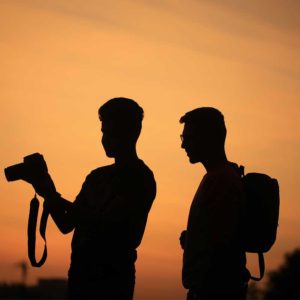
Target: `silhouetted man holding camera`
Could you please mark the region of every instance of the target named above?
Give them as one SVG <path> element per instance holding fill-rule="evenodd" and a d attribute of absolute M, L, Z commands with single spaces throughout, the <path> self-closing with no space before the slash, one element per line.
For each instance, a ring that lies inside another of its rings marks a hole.
<path fill-rule="evenodd" d="M 187 230 L 182 232 L 180 239 L 181 245 L 184 250 L 183 259 L 182 281 L 184 286 L 188 291 L 187 299 L 245 299 L 249 277 L 249 273 L 245 266 L 246 262 L 245 253 L 242 249 L 240 239 L 241 234 L 240 229 L 244 200 L 242 182 L 239 174 L 236 169 L 236 165 L 227 160 L 224 147 L 226 135 L 226 129 L 223 115 L 216 109 L 208 107 L 202 107 L 186 113 L 180 120 L 184 127 L 181 137 L 182 143 L 181 147 L 185 150 L 192 164 L 201 162 L 207 171 L 200 184 L 191 205 L 187 226 Z"/>
<path fill-rule="evenodd" d="M 116 159 L 114 164 L 95 169 L 88 175 L 76 200 L 72 203 L 62 198 L 57 192 L 49 174 L 31 182 L 38 193 L 44 197 L 46 206 L 60 231 L 65 234 L 75 229 L 72 241 L 71 265 L 69 271 L 69 297 L 73 299 L 132 299 L 134 290 L 135 278 L 135 262 L 137 258 L 136 249 L 141 242 L 146 225 L 148 213 L 156 194 L 156 183 L 152 172 L 137 155 L 136 144 L 142 128 L 143 110 L 135 101 L 125 98 L 114 98 L 105 103 L 99 110 L 99 117 L 102 123 L 102 144 L 107 156 Z"/>

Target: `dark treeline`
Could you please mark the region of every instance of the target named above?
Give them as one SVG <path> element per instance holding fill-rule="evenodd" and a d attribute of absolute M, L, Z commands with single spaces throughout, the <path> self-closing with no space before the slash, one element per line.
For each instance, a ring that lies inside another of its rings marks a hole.
<path fill-rule="evenodd" d="M 29 286 L 22 284 L 14 284 L 0 283 L 0 299 L 66 299 L 67 293 L 67 279 L 40 279 L 37 285 Z"/>

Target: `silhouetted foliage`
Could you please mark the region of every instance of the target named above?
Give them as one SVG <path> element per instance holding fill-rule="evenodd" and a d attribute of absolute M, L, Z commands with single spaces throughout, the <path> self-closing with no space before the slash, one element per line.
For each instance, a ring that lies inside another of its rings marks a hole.
<path fill-rule="evenodd" d="M 269 276 L 264 295 L 264 299 L 300 299 L 300 290 L 299 286 L 300 280 L 300 249 L 296 249 L 292 252 L 286 254 L 284 264 L 275 271 L 269 273 Z"/>
<path fill-rule="evenodd" d="M 247 296 L 246 299 L 249 300 L 253 300 L 253 299 L 257 300 L 262 299 L 262 292 L 263 292 L 261 288 L 259 287 L 259 283 L 258 283 L 254 281 L 250 281 L 249 285 L 248 286 Z"/>

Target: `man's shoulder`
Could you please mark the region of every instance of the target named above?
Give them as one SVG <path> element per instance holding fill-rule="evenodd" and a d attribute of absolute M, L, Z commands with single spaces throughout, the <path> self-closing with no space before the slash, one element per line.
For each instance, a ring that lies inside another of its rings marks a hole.
<path fill-rule="evenodd" d="M 203 202 L 213 204 L 217 207 L 223 203 L 228 203 L 230 202 L 235 203 L 243 201 L 243 182 L 241 177 L 237 171 L 229 166 L 226 166 L 221 168 L 214 172 L 210 172 L 206 174 L 201 187 L 201 197 L 198 199 L 204 199 Z"/>
<path fill-rule="evenodd" d="M 154 175 L 152 171 L 144 162 L 145 161 L 141 161 L 136 165 L 136 169 L 135 169 L 137 174 L 140 175 L 152 177 L 154 178 Z"/>
<path fill-rule="evenodd" d="M 109 174 L 114 171 L 114 164 L 110 165 L 108 165 L 99 167 L 94 169 L 87 175 L 87 179 L 91 180 L 92 179 Z"/>
<path fill-rule="evenodd" d="M 237 182 L 241 182 L 241 177 L 237 169 L 230 163 L 228 163 L 221 167 L 217 170 L 206 174 L 206 177 L 211 180 L 219 180 L 227 182 L 232 182 L 236 181 Z"/>
<path fill-rule="evenodd" d="M 136 163 L 121 170 L 120 175 L 121 177 L 120 184 L 123 190 L 129 192 L 133 192 L 140 195 L 147 195 L 151 198 L 154 198 L 156 193 L 156 183 L 153 172 L 151 170 L 142 160 L 136 161 Z"/>
<path fill-rule="evenodd" d="M 143 181 L 148 180 L 155 181 L 153 172 L 152 171 L 142 160 L 139 160 L 139 161 L 131 165 L 129 165 L 125 167 L 118 167 L 114 164 L 99 167 L 93 170 L 88 174 L 87 179 L 88 180 L 92 180 L 97 179 L 97 180 L 102 177 L 109 176 L 112 174 L 114 174 L 125 180 L 125 181 L 129 180 L 130 181 L 134 180 L 135 181 Z"/>
<path fill-rule="evenodd" d="M 129 185 L 132 184 L 136 186 L 138 185 L 139 187 L 140 188 L 152 186 L 156 185 L 154 175 L 151 169 L 141 160 L 135 164 L 124 169 L 120 172 L 121 177 L 125 180 L 123 181 L 129 184 Z"/>
<path fill-rule="evenodd" d="M 115 168 L 115 164 L 109 164 L 111 165 L 107 165 L 99 167 L 96 168 L 91 171 L 90 174 L 97 174 L 109 171 Z"/>
<path fill-rule="evenodd" d="M 213 191 L 213 193 L 224 193 L 229 190 L 232 190 L 241 191 L 243 187 L 243 184 L 242 179 L 237 170 L 230 165 L 231 164 L 226 164 L 221 168 L 214 172 L 207 173 L 205 177 L 205 182 L 204 184 L 208 190 Z"/>

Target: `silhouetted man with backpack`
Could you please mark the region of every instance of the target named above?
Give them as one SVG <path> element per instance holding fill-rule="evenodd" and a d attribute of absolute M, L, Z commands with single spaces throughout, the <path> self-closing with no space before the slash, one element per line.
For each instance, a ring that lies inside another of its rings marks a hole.
<path fill-rule="evenodd" d="M 57 192 L 49 174 L 32 183 L 38 193 L 45 198 L 45 205 L 60 231 L 66 234 L 75 229 L 72 241 L 72 248 L 71 263 L 69 271 L 69 299 L 132 299 L 135 285 L 135 262 L 137 258 L 137 248 L 141 242 L 146 225 L 148 213 L 156 194 L 156 183 L 152 172 L 138 156 L 136 150 L 136 144 L 142 128 L 143 110 L 135 101 L 125 98 L 113 98 L 99 108 L 99 117 L 102 124 L 102 144 L 108 157 L 114 158 L 114 164 L 95 169 L 88 175 L 76 200 L 72 203 L 62 198 Z"/>
<path fill-rule="evenodd" d="M 249 273 L 246 267 L 246 256 L 240 241 L 242 215 L 245 202 L 241 178 L 236 169 L 236 165 L 227 160 L 224 147 L 226 135 L 226 129 L 223 116 L 217 109 L 208 107 L 201 107 L 186 113 L 180 120 L 184 127 L 181 137 L 182 143 L 181 147 L 186 151 L 190 163 L 194 164 L 199 162 L 203 164 L 207 172 L 203 178 L 197 190 L 191 205 L 187 226 L 187 230 L 182 232 L 180 239 L 181 245 L 184 250 L 183 259 L 182 281 L 184 286 L 188 291 L 187 299 L 245 299 L 249 277 Z"/>

